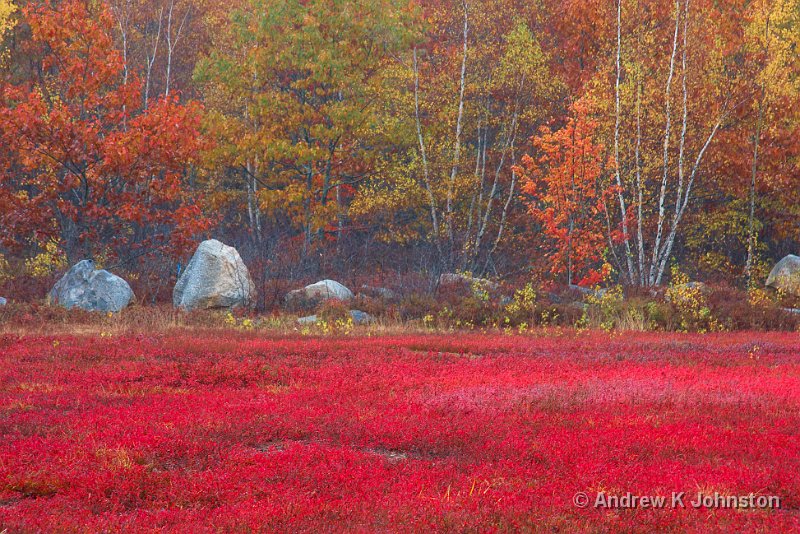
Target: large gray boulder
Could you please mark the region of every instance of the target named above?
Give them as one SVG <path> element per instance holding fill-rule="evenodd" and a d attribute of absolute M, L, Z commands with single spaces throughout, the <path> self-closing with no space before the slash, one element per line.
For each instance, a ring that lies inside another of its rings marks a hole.
<path fill-rule="evenodd" d="M 348 301 L 354 298 L 352 291 L 340 283 L 333 280 L 326 279 L 300 289 L 294 290 L 288 293 L 285 298 L 285 303 L 288 308 L 293 309 L 307 309 L 312 308 L 322 302 L 329 300 L 337 300 Z"/>
<path fill-rule="evenodd" d="M 766 282 L 766 286 L 783 292 L 789 295 L 796 296 L 800 296 L 800 257 L 793 255 L 788 255 L 777 263 L 770 273 Z"/>
<path fill-rule="evenodd" d="M 93 260 L 83 260 L 75 265 L 57 282 L 48 295 L 48 300 L 50 304 L 62 306 L 68 309 L 78 308 L 89 311 L 110 312 L 118 312 L 128 306 L 133 299 L 134 295 L 128 283 L 123 279 L 105 270 L 96 270 Z"/>
<path fill-rule="evenodd" d="M 173 290 L 173 306 L 187 310 L 219 308 L 226 308 L 252 305 L 255 300 L 256 288 L 247 268 L 236 249 L 214 239 L 201 242 Z"/>

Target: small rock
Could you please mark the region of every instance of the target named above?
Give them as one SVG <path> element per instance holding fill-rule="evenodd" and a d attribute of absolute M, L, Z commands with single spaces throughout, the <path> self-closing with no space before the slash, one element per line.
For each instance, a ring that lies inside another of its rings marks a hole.
<path fill-rule="evenodd" d="M 373 317 L 367 313 L 359 310 L 350 310 L 350 314 L 354 324 L 359 325 L 368 324 L 374 321 Z"/>
<path fill-rule="evenodd" d="M 376 297 L 387 300 L 393 300 L 397 298 L 397 294 L 390 289 L 383 287 L 375 287 L 367 285 L 363 285 L 361 288 L 361 292 L 368 296 L 372 297 Z"/>
<path fill-rule="evenodd" d="M 575 290 L 579 292 L 585 296 L 590 296 L 596 298 L 602 298 L 606 294 L 608 290 L 604 288 L 600 289 L 593 289 L 573 284 L 569 286 L 570 289 Z"/>
<path fill-rule="evenodd" d="M 373 317 L 365 312 L 358 310 L 351 310 L 349 313 L 355 325 L 362 325 L 371 323 L 375 320 Z M 303 317 L 297 319 L 298 324 L 303 325 L 309 325 L 318 323 L 319 321 L 317 314 Z"/>
<path fill-rule="evenodd" d="M 544 294 L 547 299 L 552 303 L 555 304 L 559 304 L 561 303 L 563 299 L 557 294 L 552 292 L 545 292 Z"/>
<path fill-rule="evenodd" d="M 481 290 L 488 291 L 486 290 L 495 291 L 499 289 L 499 284 L 493 281 L 483 278 L 476 278 L 468 274 L 460 273 L 442 273 L 439 278 L 439 287 L 449 287 L 458 286 L 465 287 L 476 293 Z"/>
<path fill-rule="evenodd" d="M 297 322 L 301 325 L 308 325 L 315 324 L 319 321 L 316 315 L 312 315 L 310 316 L 302 317 L 297 319 Z"/>
<path fill-rule="evenodd" d="M 312 309 L 322 302 L 329 300 L 337 300 L 348 301 L 354 298 L 353 293 L 346 287 L 340 283 L 333 280 L 326 279 L 299 289 L 289 292 L 284 299 L 287 307 L 291 309 Z"/>

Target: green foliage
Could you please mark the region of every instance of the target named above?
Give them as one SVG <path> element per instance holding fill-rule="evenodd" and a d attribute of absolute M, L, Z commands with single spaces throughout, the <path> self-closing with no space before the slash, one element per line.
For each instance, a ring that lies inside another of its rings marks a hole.
<path fill-rule="evenodd" d="M 416 10 L 397 0 L 384 0 L 366 3 L 316 0 L 309 2 L 250 0 L 244 9 L 234 11 L 219 39 L 220 43 L 198 66 L 195 77 L 214 109 L 208 116 L 207 126 L 221 141 L 211 156 L 211 164 L 235 167 L 240 181 L 232 183 L 237 190 L 248 189 L 247 211 L 262 210 L 273 219 L 288 220 L 295 233 L 303 233 L 308 244 L 346 213 L 346 201 L 354 192 L 352 184 L 358 182 L 365 166 L 373 160 L 372 143 L 380 143 L 383 75 L 382 64 L 412 37 L 408 28 Z"/>
<path fill-rule="evenodd" d="M 615 286 L 604 291 L 597 291 L 593 293 L 589 293 L 586 298 L 586 302 L 587 306 L 584 312 L 585 324 L 595 325 L 607 331 L 613 330 L 617 325 L 621 317 L 621 311 L 625 302 L 624 298 L 622 286 Z"/>

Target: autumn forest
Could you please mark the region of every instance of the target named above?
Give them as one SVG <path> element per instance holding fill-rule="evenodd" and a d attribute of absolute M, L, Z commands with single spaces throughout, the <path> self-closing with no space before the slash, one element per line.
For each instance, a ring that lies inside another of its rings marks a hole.
<path fill-rule="evenodd" d="M 0 532 L 800 532 L 800 0 L 0 0 Z"/>
<path fill-rule="evenodd" d="M 268 281 L 317 279 L 323 276 L 379 284 L 391 279 L 438 280 L 440 273 L 459 272 L 508 281 L 535 280 L 542 284 L 649 288 L 666 284 L 676 275 L 741 289 L 762 284 L 776 261 L 800 248 L 800 0 L 619 0 L 615 1 L 495 0 L 233 0 L 227 3 L 210 0 L 0 0 L 0 281 L 46 278 L 87 257 L 128 275 L 139 299 L 168 300 L 176 274 L 200 241 L 212 236 L 237 247 L 260 288 L 263 306 L 270 306 Z"/>

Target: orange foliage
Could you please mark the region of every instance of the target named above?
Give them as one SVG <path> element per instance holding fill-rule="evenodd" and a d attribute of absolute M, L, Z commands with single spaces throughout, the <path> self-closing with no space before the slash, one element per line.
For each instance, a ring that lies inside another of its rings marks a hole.
<path fill-rule="evenodd" d="M 569 119 L 563 127 L 553 132 L 545 126 L 530 140 L 540 155 L 536 158 L 526 155 L 519 170 L 523 178 L 523 191 L 528 197 L 527 205 L 529 213 L 540 225 L 549 250 L 550 270 L 553 275 L 567 274 L 569 284 L 576 280 L 582 285 L 598 284 L 608 272 L 602 264 L 602 255 L 606 244 L 605 203 L 612 190 L 604 183 L 603 146 L 595 141 L 598 122 L 591 114 L 591 100 L 582 98 L 571 106 Z"/>

